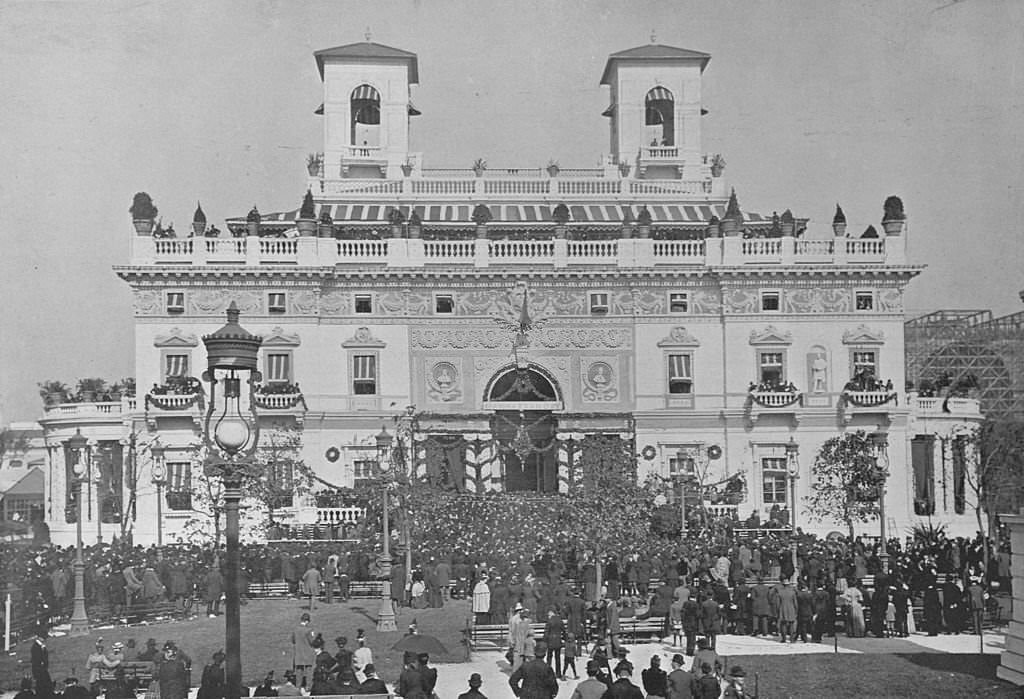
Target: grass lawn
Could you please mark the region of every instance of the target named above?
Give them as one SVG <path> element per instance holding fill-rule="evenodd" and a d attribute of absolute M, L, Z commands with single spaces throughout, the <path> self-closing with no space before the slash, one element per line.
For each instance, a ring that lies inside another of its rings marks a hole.
<path fill-rule="evenodd" d="M 729 666 L 740 664 L 748 674 L 747 691 L 754 692 L 754 672 L 759 674 L 759 696 L 768 699 L 826 697 L 833 699 L 853 698 L 954 697 L 1018 698 L 1022 696 L 1021 689 L 996 678 L 999 655 L 924 653 L 900 654 L 829 655 L 825 654 L 767 656 L 733 656 L 728 658 Z"/>
<path fill-rule="evenodd" d="M 378 674 L 388 682 L 396 681 L 401 669 L 402 652 L 389 649 L 405 635 L 409 623 L 415 618 L 420 633 L 432 635 L 440 639 L 449 653 L 431 657 L 432 662 L 461 662 L 467 659 L 462 632 L 470 615 L 470 603 L 466 601 L 451 602 L 443 609 L 401 610 L 398 616 L 398 632 L 377 633 L 375 625 L 379 602 L 361 599 L 344 604 L 318 604 L 312 615 L 312 627 L 323 634 L 328 652 L 336 652 L 335 638 L 342 635 L 349 639 L 348 648 L 354 649 L 357 629 L 364 628 Z M 225 622 L 223 615 L 212 620 L 204 615 L 189 621 L 163 623 L 141 626 L 94 629 L 89 636 L 71 638 L 66 636 L 49 639 L 51 675 L 58 684 L 73 671 L 83 679 L 85 662 L 97 637 L 102 635 L 108 647 L 115 641 L 127 642 L 133 638 L 140 650 L 149 637 L 156 638 L 161 646 L 165 640 L 173 640 L 193 659 L 192 682 L 198 684 L 203 666 L 215 651 L 224 647 Z M 252 600 L 241 608 L 243 682 L 257 685 L 272 668 L 279 679 L 292 663 L 291 634 L 306 606 L 296 600 Z M 0 657 L 0 689 L 17 690 L 21 676 L 30 676 L 30 643 L 22 643 L 15 647 L 16 655 Z M 131 660 L 135 653 L 128 651 L 125 656 Z"/>

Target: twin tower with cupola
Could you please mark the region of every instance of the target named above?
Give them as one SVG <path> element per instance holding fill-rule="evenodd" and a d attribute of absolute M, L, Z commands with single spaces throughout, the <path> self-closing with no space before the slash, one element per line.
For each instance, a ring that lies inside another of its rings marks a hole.
<path fill-rule="evenodd" d="M 610 54 L 599 82 L 609 87 L 610 103 L 602 115 L 609 119 L 610 147 L 601 162 L 610 175 L 648 179 L 704 180 L 714 166 L 701 152 L 702 74 L 710 59 L 710 54 L 657 44 L 652 44 Z M 361 42 L 314 52 L 323 83 L 323 105 L 316 111 L 324 117 L 324 146 L 318 174 L 322 179 L 416 177 L 421 167 L 421 154 L 410 151 L 411 118 L 420 114 L 413 104 L 412 86 L 420 83 L 417 54 L 371 42 Z"/>

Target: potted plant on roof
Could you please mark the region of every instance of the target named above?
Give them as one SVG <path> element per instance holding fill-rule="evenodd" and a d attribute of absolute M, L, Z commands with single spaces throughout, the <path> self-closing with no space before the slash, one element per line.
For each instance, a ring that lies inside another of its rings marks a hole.
<path fill-rule="evenodd" d="M 317 221 L 314 201 L 311 191 L 307 189 L 302 202 L 296 224 L 300 236 L 316 236 L 317 232 Z"/>
<path fill-rule="evenodd" d="M 247 234 L 252 237 L 258 237 L 260 232 L 261 216 L 255 204 L 247 216 Z"/>
<path fill-rule="evenodd" d="M 731 192 L 726 211 L 723 216 L 721 229 L 724 236 L 734 236 L 738 234 L 743 222 L 743 216 L 739 206 L 737 197 L 734 188 Z"/>
<path fill-rule="evenodd" d="M 144 236 L 151 235 L 154 227 L 158 209 L 153 203 L 151 197 L 145 192 L 139 192 L 134 195 L 132 204 L 129 210 L 133 220 L 133 223 L 138 235 Z"/>
<path fill-rule="evenodd" d="M 409 237 L 412 238 L 417 239 L 421 237 L 422 229 L 422 220 L 418 212 L 414 208 L 408 220 L 408 229 Z"/>
<path fill-rule="evenodd" d="M 400 166 L 404 177 L 409 178 L 413 172 L 414 166 L 412 161 L 410 158 L 406 158 L 406 160 Z"/>
<path fill-rule="evenodd" d="M 722 176 L 726 162 L 724 158 L 721 154 L 716 154 L 711 158 L 710 165 L 712 176 L 716 178 Z"/>
<path fill-rule="evenodd" d="M 795 229 L 795 219 L 790 209 L 786 209 L 783 213 L 780 220 L 781 226 L 781 232 L 784 237 L 792 237 Z"/>
<path fill-rule="evenodd" d="M 493 215 L 488 207 L 481 203 L 475 206 L 470 219 L 476 224 L 477 238 L 486 238 L 486 225 L 493 219 Z"/>
<path fill-rule="evenodd" d="M 100 378 L 83 378 L 78 381 L 77 390 L 80 400 L 87 403 L 96 402 L 97 396 L 106 391 L 106 382 Z"/>
<path fill-rule="evenodd" d="M 555 224 L 555 237 L 559 239 L 566 239 L 566 228 L 571 216 L 569 208 L 563 203 L 559 203 L 552 211 L 552 218 Z"/>
<path fill-rule="evenodd" d="M 123 396 L 132 397 L 136 396 L 136 381 L 134 377 L 124 377 L 120 382 Z"/>
<path fill-rule="evenodd" d="M 883 207 L 884 211 L 882 225 L 885 231 L 886 235 L 892 236 L 899 235 L 902 231 L 906 217 L 902 200 L 896 196 L 890 196 L 886 198 Z"/>
<path fill-rule="evenodd" d="M 557 176 L 560 170 L 560 166 L 558 160 L 551 159 L 548 163 L 546 169 L 549 176 L 553 178 Z"/>
<path fill-rule="evenodd" d="M 837 202 L 835 214 L 832 221 L 832 225 L 835 237 L 846 237 L 847 222 L 845 214 Z"/>
<path fill-rule="evenodd" d="M 204 236 L 206 228 L 207 219 L 205 214 L 201 208 L 201 204 L 197 200 L 197 207 L 194 213 L 192 224 L 193 232 L 195 236 L 200 237 Z"/>
<path fill-rule="evenodd" d="M 477 158 L 474 162 L 472 168 L 476 177 L 482 177 L 484 173 L 487 168 L 487 161 L 483 158 Z"/>
<path fill-rule="evenodd" d="M 643 206 L 640 210 L 637 216 L 637 238 L 651 238 L 650 233 L 652 221 L 652 217 L 650 212 L 646 206 Z"/>
<path fill-rule="evenodd" d="M 621 177 L 625 178 L 629 176 L 630 172 L 631 166 L 628 160 L 623 160 L 618 163 L 618 169 L 620 173 Z"/>
<path fill-rule="evenodd" d="M 318 235 L 322 238 L 329 238 L 333 236 L 333 219 L 331 215 L 329 206 L 325 206 L 322 210 L 319 220 L 318 227 Z"/>
<path fill-rule="evenodd" d="M 48 380 L 38 384 L 40 397 L 43 399 L 45 406 L 49 406 L 56 405 L 67 402 L 69 390 L 66 384 L 60 381 L 54 380 Z"/>

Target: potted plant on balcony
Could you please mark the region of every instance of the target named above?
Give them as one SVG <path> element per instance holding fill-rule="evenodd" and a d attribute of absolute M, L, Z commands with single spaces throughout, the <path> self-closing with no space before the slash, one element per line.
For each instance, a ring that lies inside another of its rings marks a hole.
<path fill-rule="evenodd" d="M 309 176 L 316 177 L 320 175 L 323 162 L 323 155 L 320 153 L 309 153 L 307 157 L 307 169 Z"/>
<path fill-rule="evenodd" d="M 886 198 L 883 207 L 884 211 L 883 216 L 882 225 L 885 231 L 886 235 L 892 236 L 899 235 L 903 228 L 906 217 L 902 200 L 896 196 L 890 196 Z"/>
<path fill-rule="evenodd" d="M 122 395 L 128 397 L 134 397 L 136 394 L 136 379 L 133 377 L 126 377 L 120 380 L 120 384 L 122 388 Z"/>
<path fill-rule="evenodd" d="M 618 163 L 618 169 L 621 177 L 625 178 L 629 176 L 630 172 L 631 166 L 628 160 L 623 160 Z"/>
<path fill-rule="evenodd" d="M 333 237 L 333 219 L 330 212 L 330 207 L 323 207 L 318 225 L 318 233 L 320 238 L 328 238 Z"/>
<path fill-rule="evenodd" d="M 422 221 L 420 216 L 414 208 L 408 220 L 408 229 L 409 237 L 412 238 L 417 239 L 421 237 L 422 229 Z"/>
<path fill-rule="evenodd" d="M 261 216 L 255 204 L 247 216 L 247 235 L 254 237 L 258 237 L 260 232 Z"/>
<path fill-rule="evenodd" d="M 470 219 L 476 224 L 477 238 L 486 238 L 486 225 L 493 219 L 493 215 L 488 207 L 482 203 L 475 206 Z"/>
<path fill-rule="evenodd" d="M 546 169 L 549 176 L 553 178 L 557 176 L 560 170 L 560 166 L 558 160 L 551 159 L 548 163 Z"/>
<path fill-rule="evenodd" d="M 138 235 L 144 236 L 151 235 L 154 227 L 158 209 L 153 203 L 151 197 L 145 192 L 139 192 L 134 195 L 132 204 L 129 210 L 133 220 L 133 223 Z"/>
<path fill-rule="evenodd" d="M 106 382 L 100 378 L 84 378 L 79 380 L 77 387 L 77 392 L 81 402 L 91 403 L 96 401 L 98 395 L 103 394 L 106 390 Z"/>
<path fill-rule="evenodd" d="M 204 236 L 206 229 L 207 219 L 205 214 L 201 208 L 201 204 L 197 200 L 197 207 L 194 213 L 192 223 L 193 232 L 195 236 L 200 237 Z"/>
<path fill-rule="evenodd" d="M 846 237 L 847 222 L 845 214 L 838 203 L 836 205 L 836 210 L 833 218 L 832 225 L 835 237 Z"/>
<path fill-rule="evenodd" d="M 731 192 L 726 211 L 722 219 L 722 232 L 724 236 L 734 236 L 738 234 L 742 226 L 743 220 L 743 216 L 739 206 L 735 190 L 734 188 Z"/>
<path fill-rule="evenodd" d="M 107 395 L 111 402 L 120 402 L 124 394 L 123 385 L 118 381 L 111 384 Z"/>
<path fill-rule="evenodd" d="M 67 402 L 69 390 L 66 384 L 57 380 L 48 380 L 38 384 L 39 389 L 39 393 L 44 402 L 44 406 L 50 406 L 62 403 Z"/>
<path fill-rule="evenodd" d="M 652 221 L 652 217 L 650 212 L 646 206 L 643 206 L 638 213 L 637 218 L 637 238 L 649 238 L 651 237 L 650 233 Z"/>
<path fill-rule="evenodd" d="M 721 176 L 724 170 L 726 163 L 726 161 L 721 154 L 714 154 L 710 161 L 710 167 L 712 176 L 716 178 Z"/>
<path fill-rule="evenodd" d="M 780 220 L 782 236 L 787 237 L 792 237 L 795 229 L 795 219 L 790 209 L 786 209 L 783 213 Z"/>
<path fill-rule="evenodd" d="M 400 166 L 404 177 L 409 178 L 413 171 L 414 167 L 413 162 L 408 157 Z"/>
<path fill-rule="evenodd" d="M 388 212 L 387 216 L 390 226 L 390 234 L 392 238 L 399 238 L 403 237 L 402 230 L 405 218 L 400 208 L 394 207 Z"/>
<path fill-rule="evenodd" d="M 482 158 L 477 158 L 474 162 L 472 168 L 476 177 L 482 177 L 484 173 L 487 168 L 487 163 L 486 159 Z"/>
<path fill-rule="evenodd" d="M 316 216 L 315 205 L 311 191 L 307 189 L 302 202 L 296 224 L 300 236 L 316 236 L 318 226 Z"/>

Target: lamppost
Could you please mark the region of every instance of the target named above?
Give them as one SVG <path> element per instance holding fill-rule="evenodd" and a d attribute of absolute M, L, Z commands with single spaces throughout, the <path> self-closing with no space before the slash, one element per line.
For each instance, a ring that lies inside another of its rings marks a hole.
<path fill-rule="evenodd" d="M 156 441 L 150 446 L 150 450 L 152 461 L 152 469 L 151 467 L 152 483 L 156 486 L 157 492 L 157 546 L 162 548 L 162 489 L 167 480 L 167 475 L 165 461 L 165 448 Z"/>
<path fill-rule="evenodd" d="M 881 472 L 882 477 L 879 489 L 880 547 L 879 556 L 883 573 L 889 573 L 889 557 L 887 549 L 887 539 L 885 505 L 885 498 L 888 473 L 888 458 L 887 453 L 888 441 L 886 432 L 875 432 L 870 435 L 872 449 L 876 462 L 876 466 Z"/>
<path fill-rule="evenodd" d="M 686 492 L 686 474 L 684 468 L 685 453 L 681 450 L 677 452 L 677 470 L 676 477 L 679 483 L 680 497 L 681 538 L 686 538 L 687 534 Z"/>
<path fill-rule="evenodd" d="M 382 554 L 378 560 L 382 578 L 382 598 L 377 620 L 377 630 L 383 632 L 397 630 L 394 608 L 392 604 L 391 577 L 390 531 L 389 516 L 389 490 L 394 481 L 392 468 L 394 439 L 383 427 L 381 432 L 375 436 L 376 441 L 378 469 L 382 480 L 383 540 Z"/>
<path fill-rule="evenodd" d="M 789 442 L 785 445 L 787 461 L 787 473 L 789 478 L 790 490 L 790 519 L 791 529 L 795 532 L 797 525 L 797 519 L 796 482 L 799 477 L 799 463 L 798 459 L 799 451 L 799 446 L 791 435 Z"/>
<path fill-rule="evenodd" d="M 89 622 L 85 606 L 83 544 L 82 539 L 82 483 L 88 476 L 88 461 L 90 454 L 89 442 L 82 434 L 79 428 L 70 439 L 65 441 L 67 452 L 72 459 L 73 480 L 76 506 L 76 554 L 73 566 L 75 588 L 72 615 L 70 621 L 70 635 L 85 635 L 89 633 Z"/>
<path fill-rule="evenodd" d="M 207 353 L 207 369 L 203 374 L 203 380 L 209 383 L 209 401 L 203 429 L 203 436 L 206 453 L 205 470 L 210 477 L 218 476 L 222 479 L 225 508 L 226 564 L 225 699 L 239 699 L 241 691 L 239 568 L 239 505 L 243 481 L 253 468 L 252 457 L 258 445 L 259 427 L 255 405 L 255 386 L 262 378 L 258 369 L 258 354 L 262 339 L 243 329 L 238 322 L 239 310 L 233 301 L 227 311 L 228 323 L 212 334 L 202 337 Z M 217 384 L 222 384 L 222 396 L 218 395 Z M 248 386 L 243 393 L 243 378 Z"/>

